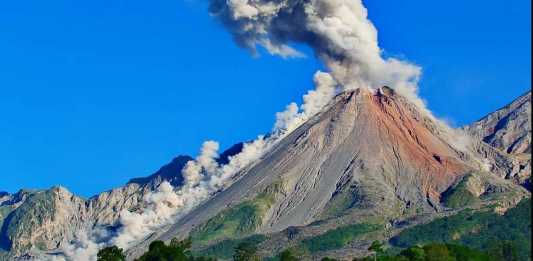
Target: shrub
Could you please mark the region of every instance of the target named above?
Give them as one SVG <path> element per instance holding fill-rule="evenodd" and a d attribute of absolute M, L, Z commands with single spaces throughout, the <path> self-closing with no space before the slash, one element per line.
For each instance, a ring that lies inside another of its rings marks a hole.
<path fill-rule="evenodd" d="M 126 258 L 124 254 L 123 253 L 123 249 L 119 248 L 115 246 L 112 246 L 101 249 L 97 254 L 97 261 L 124 261 Z"/>

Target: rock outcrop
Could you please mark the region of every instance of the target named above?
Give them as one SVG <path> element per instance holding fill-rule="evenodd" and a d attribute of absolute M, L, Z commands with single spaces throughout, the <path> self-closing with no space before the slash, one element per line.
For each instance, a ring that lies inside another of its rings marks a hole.
<path fill-rule="evenodd" d="M 472 136 L 477 144 L 477 150 L 484 159 L 489 170 L 526 187 L 531 190 L 531 182 L 530 182 L 531 170 L 531 90 L 511 103 L 504 107 L 463 128 Z"/>
<path fill-rule="evenodd" d="M 467 126 L 465 129 L 475 137 L 480 139 L 491 146 L 509 154 L 516 154 L 531 153 L 531 90 L 525 94 L 521 96 L 511 103 L 504 107 Z"/>
<path fill-rule="evenodd" d="M 371 234 L 335 254 L 339 256 L 354 256 L 366 254 L 368 240 L 387 239 L 405 223 L 424 222 L 466 207 L 479 207 L 496 204 L 503 212 L 531 194 L 515 182 L 527 186 L 531 161 L 531 125 L 530 92 L 504 108 L 460 130 L 451 129 L 389 88 L 384 87 L 376 91 L 361 89 L 342 93 L 336 96 L 327 107 L 277 143 L 258 160 L 237 173 L 229 186 L 161 230 L 128 251 L 129 258 L 137 257 L 155 239 L 169 240 L 174 237 L 192 237 L 200 249 L 218 242 L 259 234 L 266 235 L 260 249 L 265 255 L 278 252 L 291 244 L 332 230 L 347 227 L 363 230 Z M 115 230 L 121 210 L 142 211 L 146 196 L 156 190 L 164 180 L 177 187 L 183 185 L 182 168 L 192 158 L 181 155 L 149 177 L 131 179 L 126 185 L 86 199 L 80 198 L 60 186 L 41 191 L 22 190 L 14 194 L 0 193 L 0 260 L 9 260 L 18 257 L 29 259 L 40 254 L 58 250 L 72 239 L 77 231 L 97 226 Z M 229 158 L 242 150 L 242 142 L 223 152 L 218 160 L 220 164 L 227 163 Z"/>

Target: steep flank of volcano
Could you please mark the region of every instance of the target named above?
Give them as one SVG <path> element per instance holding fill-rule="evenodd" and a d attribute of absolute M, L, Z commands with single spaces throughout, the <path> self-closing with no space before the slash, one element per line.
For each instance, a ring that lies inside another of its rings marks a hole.
<path fill-rule="evenodd" d="M 159 238 L 167 240 L 177 235 L 183 236 L 190 233 L 193 237 L 201 235 L 203 241 L 215 240 L 252 233 L 270 233 L 283 230 L 291 226 L 304 226 L 316 221 L 340 218 L 347 221 L 375 216 L 385 219 L 397 217 L 407 213 L 439 211 L 442 207 L 440 195 L 467 175 L 476 171 L 466 159 L 470 155 L 457 149 L 449 140 L 453 139 L 451 131 L 389 88 L 385 87 L 376 92 L 364 89 L 341 93 L 321 112 L 283 139 L 261 159 L 238 174 L 233 184 L 182 218 Z"/>

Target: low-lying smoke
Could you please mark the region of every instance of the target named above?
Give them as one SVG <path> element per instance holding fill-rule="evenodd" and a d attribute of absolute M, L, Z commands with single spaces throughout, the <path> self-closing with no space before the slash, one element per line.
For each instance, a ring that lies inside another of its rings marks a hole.
<path fill-rule="evenodd" d="M 175 214 L 176 210 L 183 207 L 186 199 L 175 193 L 171 184 L 165 181 L 160 184 L 156 191 L 146 195 L 144 199 L 144 209 L 140 213 L 123 210 L 118 221 L 120 225 L 118 231 L 112 234 L 104 228 L 100 227 L 78 231 L 73 242 L 63 247 L 64 258 L 56 258 L 52 260 L 92 261 L 96 260 L 98 250 L 108 245 L 115 245 L 124 249 L 128 249 L 133 244 L 144 238 L 148 235 L 157 231 L 160 226 L 166 224 L 171 221 Z"/>
<path fill-rule="evenodd" d="M 188 162 L 182 171 L 184 178 L 184 183 L 177 191 L 166 181 L 161 183 L 156 191 L 145 196 L 143 209 L 139 212 L 122 211 L 118 222 L 119 228 L 117 232 L 112 235 L 101 233 L 99 229 L 78 232 L 74 241 L 63 248 L 64 260 L 96 260 L 97 250 L 111 244 L 124 249 L 128 249 L 151 234 L 156 233 L 161 227 L 174 221 L 177 217 L 186 213 L 218 191 L 226 186 L 235 173 L 260 157 L 265 150 L 266 140 L 261 136 L 254 141 L 244 144 L 242 151 L 238 154 L 230 157 L 228 164 L 220 166 L 217 162 L 219 146 L 217 142 L 211 141 L 204 142 L 200 154 L 195 160 Z M 62 260 L 61 258 L 53 257 L 55 259 Z"/>
<path fill-rule="evenodd" d="M 116 236 L 111 239 L 111 244 L 126 249 L 130 247 L 132 243 L 134 243 L 148 235 L 157 231 L 161 224 L 165 224 L 172 220 L 176 209 L 183 207 L 187 199 L 179 196 L 174 192 L 174 188 L 167 182 L 163 182 L 155 193 L 148 194 L 144 199 L 146 207 L 142 213 L 131 212 L 126 210 L 121 211 L 119 221 L 121 225 Z"/>

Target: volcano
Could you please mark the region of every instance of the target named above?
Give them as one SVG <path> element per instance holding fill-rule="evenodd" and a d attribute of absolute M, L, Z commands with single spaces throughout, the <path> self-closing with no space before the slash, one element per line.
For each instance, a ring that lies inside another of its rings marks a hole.
<path fill-rule="evenodd" d="M 531 195 L 524 182 L 530 180 L 531 157 L 528 153 L 531 130 L 525 122 L 530 122 L 530 93 L 494 113 L 462 129 L 452 129 L 391 88 L 383 87 L 377 90 L 359 89 L 339 93 L 318 113 L 278 140 L 258 159 L 235 173 L 224 187 L 188 212 L 181 213 L 126 250 L 129 260 L 139 257 L 153 240 L 192 239 L 194 253 L 228 259 L 237 243 L 245 241 L 257 243 L 261 257 L 273 257 L 287 248 L 306 249 L 300 256 L 305 260 L 318 260 L 326 256 L 345 260 L 369 255 L 368 247 L 375 239 L 390 243 L 399 233 L 445 217 L 452 217 L 466 209 L 503 214 Z M 121 211 L 141 212 L 146 206 L 146 200 L 166 181 L 178 188 L 184 184 L 180 171 L 192 157 L 180 156 L 151 176 L 133 179 L 128 184 L 85 200 L 60 187 L 42 191 L 22 190 L 16 194 L 0 193 L 0 260 L 42 260 L 61 254 L 65 246 L 71 245 L 78 231 L 98 227 L 111 233 L 117 229 Z M 220 155 L 218 162 L 223 165 L 243 149 L 244 144 L 238 144 Z M 328 242 L 340 233 L 342 241 Z"/>
<path fill-rule="evenodd" d="M 299 228 L 301 237 L 317 234 L 346 224 L 376 222 L 387 227 L 401 219 L 440 215 L 471 204 L 479 206 L 491 203 L 497 198 L 499 204 L 506 206 L 513 205 L 529 194 L 526 190 L 487 171 L 483 164 L 483 159 L 470 144 L 470 139 L 465 133 L 448 127 L 392 89 L 384 86 L 378 90 L 358 89 L 338 94 L 325 109 L 310 119 L 280 141 L 258 161 L 242 170 L 235 176 L 231 185 L 178 220 L 161 234 L 153 235 L 152 239 L 170 240 L 175 237 L 191 237 L 201 248 L 225 240 L 257 234 L 268 235 L 275 240 L 265 245 L 265 249 L 280 247 L 279 241 L 289 245 L 294 236 L 287 232 Z M 147 246 L 142 244 L 129 253 L 134 256 Z"/>

